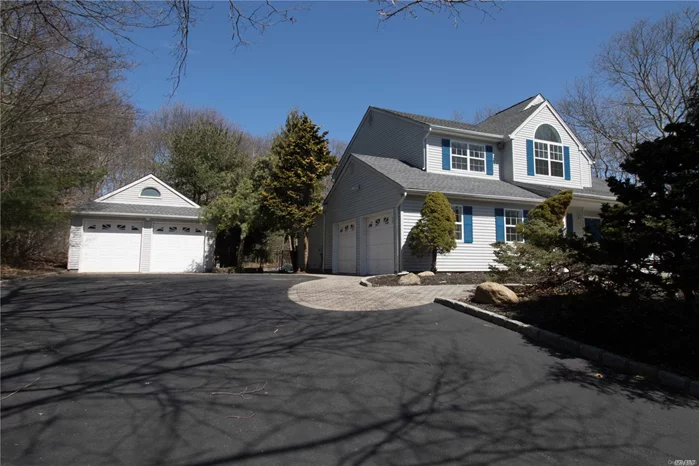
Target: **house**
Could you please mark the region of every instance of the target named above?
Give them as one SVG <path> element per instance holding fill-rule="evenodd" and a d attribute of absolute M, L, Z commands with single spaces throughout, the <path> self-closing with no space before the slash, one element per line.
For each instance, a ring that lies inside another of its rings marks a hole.
<path fill-rule="evenodd" d="M 456 215 L 456 250 L 438 257 L 437 266 L 440 271 L 485 271 L 494 259 L 492 243 L 519 241 L 515 226 L 526 218 L 527 211 L 546 198 L 564 189 L 573 189 L 574 197 L 565 221 L 568 231 L 583 234 L 585 225 L 596 226 L 602 203 L 616 201 L 605 182 L 592 177 L 592 161 L 586 149 L 550 103 L 540 93 L 514 105 L 476 125 L 373 107 L 368 109 L 334 172 L 334 184 L 324 202 L 323 213 L 309 233 L 309 270 L 362 275 L 429 270 L 430 257 L 415 257 L 406 245 L 407 236 L 418 220 L 425 195 L 436 190 L 447 195 Z"/>
<path fill-rule="evenodd" d="M 78 207 L 72 212 L 69 246 L 68 269 L 80 272 L 197 272 L 210 271 L 213 267 L 215 227 L 199 222 L 200 206 L 184 196 L 154 176 L 148 175 L 128 185 L 107 194 L 83 206 Z"/>

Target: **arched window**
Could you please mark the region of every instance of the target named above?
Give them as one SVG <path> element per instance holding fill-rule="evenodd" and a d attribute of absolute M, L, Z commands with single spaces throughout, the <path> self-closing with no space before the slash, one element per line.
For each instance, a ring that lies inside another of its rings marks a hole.
<path fill-rule="evenodd" d="M 535 139 L 554 142 L 561 143 L 561 139 L 559 134 L 554 127 L 548 124 L 541 124 L 537 129 L 535 135 Z"/>
<path fill-rule="evenodd" d="M 141 192 L 141 196 L 146 197 L 160 197 L 161 193 L 155 188 L 151 187 L 145 187 Z"/>
<path fill-rule="evenodd" d="M 537 129 L 535 133 L 534 150 L 535 174 L 549 176 L 564 178 L 563 148 L 559 133 L 554 127 L 548 124 L 542 124 Z"/>

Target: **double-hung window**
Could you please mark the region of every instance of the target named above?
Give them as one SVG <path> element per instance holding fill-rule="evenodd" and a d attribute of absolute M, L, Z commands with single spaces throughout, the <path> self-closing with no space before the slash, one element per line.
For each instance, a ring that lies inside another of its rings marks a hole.
<path fill-rule="evenodd" d="M 518 234 L 516 228 L 518 224 L 523 222 L 523 211 L 515 209 L 507 209 L 504 211 L 505 221 L 505 238 L 507 242 L 522 242 L 523 240 L 522 236 Z"/>
<path fill-rule="evenodd" d="M 462 206 L 458 205 L 451 205 L 455 216 L 455 240 L 463 240 L 463 213 Z"/>
<path fill-rule="evenodd" d="M 563 148 L 559 134 L 551 125 L 545 124 L 538 127 L 535 136 L 534 149 L 535 174 L 542 175 L 564 178 Z"/>
<path fill-rule="evenodd" d="M 452 169 L 457 170 L 480 172 L 485 172 L 485 162 L 486 154 L 484 145 L 452 141 L 451 144 L 451 165 Z"/>

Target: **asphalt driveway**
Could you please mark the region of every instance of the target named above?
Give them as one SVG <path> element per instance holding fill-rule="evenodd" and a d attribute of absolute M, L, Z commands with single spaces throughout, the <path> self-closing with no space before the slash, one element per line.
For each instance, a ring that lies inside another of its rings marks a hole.
<path fill-rule="evenodd" d="M 699 460 L 699 401 L 607 372 L 604 378 L 594 377 L 601 369 L 529 343 L 521 335 L 434 304 L 392 311 L 368 312 L 335 312 L 306 308 L 287 299 L 289 286 L 312 277 L 239 275 L 103 276 L 67 275 L 25 282 L 2 290 L 2 465 L 50 465 L 122 464 L 126 465 L 303 464 L 321 465 L 352 464 L 648 464 L 665 465 L 674 460 Z"/>

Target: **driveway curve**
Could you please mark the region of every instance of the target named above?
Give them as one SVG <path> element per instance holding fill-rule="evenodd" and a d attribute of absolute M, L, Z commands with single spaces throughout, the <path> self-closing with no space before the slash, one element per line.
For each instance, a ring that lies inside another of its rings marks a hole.
<path fill-rule="evenodd" d="M 354 276 L 320 275 L 312 275 L 320 279 L 295 284 L 289 290 L 288 295 L 290 299 L 298 304 L 315 309 L 342 311 L 375 311 L 407 308 L 432 303 L 435 297 L 442 297 L 457 298 L 474 289 L 475 285 L 447 285 L 392 287 L 364 287 L 359 284 L 361 278 Z"/>

